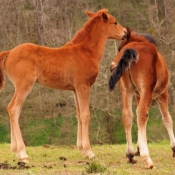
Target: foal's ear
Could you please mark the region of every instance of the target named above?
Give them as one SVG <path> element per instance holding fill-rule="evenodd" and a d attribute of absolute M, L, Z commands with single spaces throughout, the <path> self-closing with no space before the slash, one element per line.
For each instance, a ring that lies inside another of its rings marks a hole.
<path fill-rule="evenodd" d="M 126 26 L 127 34 L 127 40 L 129 40 L 131 36 L 131 32 L 129 28 L 127 27 Z"/>
<path fill-rule="evenodd" d="M 103 12 L 102 15 L 104 21 L 107 21 L 108 19 L 107 14 Z"/>
<path fill-rule="evenodd" d="M 86 10 L 86 12 L 85 10 L 86 14 L 90 17 L 93 17 L 95 14 L 96 13 L 90 12 Z"/>

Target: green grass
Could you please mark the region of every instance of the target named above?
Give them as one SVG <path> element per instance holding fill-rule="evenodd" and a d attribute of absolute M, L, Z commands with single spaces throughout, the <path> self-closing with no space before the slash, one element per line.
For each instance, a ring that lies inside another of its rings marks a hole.
<path fill-rule="evenodd" d="M 0 142 L 8 142 L 9 140 L 9 134 L 8 136 L 9 131 L 7 129 L 4 125 L 0 123 Z"/>
<path fill-rule="evenodd" d="M 160 143 L 153 143 L 149 144 L 149 148 L 151 157 L 155 164 L 156 168 L 149 170 L 145 169 L 142 159 L 140 157 L 136 157 L 137 163 L 133 165 L 127 164 L 127 160 L 125 154 L 126 144 L 118 145 L 93 145 L 92 148 L 96 156 L 96 160 L 88 160 L 87 158 L 83 158 L 78 151 L 75 146 L 70 145 L 66 146 L 59 146 L 49 145 L 33 147 L 27 147 L 27 151 L 31 161 L 27 164 L 32 168 L 19 170 L 15 169 L 5 170 L 0 170 L 0 175 L 14 175 L 18 174 L 23 175 L 50 175 L 63 174 L 70 175 L 75 174 L 80 175 L 84 175 L 89 173 L 93 174 L 124 175 L 130 174 L 135 175 L 162 175 L 166 174 L 171 175 L 175 174 L 175 160 L 172 156 L 172 152 L 168 143 L 169 142 L 165 141 Z M 1 144 L 0 147 L 1 153 L 0 160 L 0 164 L 6 161 L 13 166 L 17 165 L 17 161 L 14 154 L 11 152 L 9 144 Z M 59 159 L 63 156 L 62 160 Z"/>
<path fill-rule="evenodd" d="M 67 116 L 67 117 L 59 115 L 55 118 L 50 118 L 48 119 L 44 118 L 44 114 L 38 114 L 36 113 L 32 115 L 30 111 L 30 113 L 26 113 L 21 116 L 19 122 L 24 141 L 27 146 L 39 146 L 44 144 L 61 145 L 76 144 L 77 126 L 77 118 L 73 115 Z M 125 131 L 122 122 L 122 111 L 117 109 L 110 115 L 106 112 L 98 110 L 94 113 L 91 112 L 91 116 L 89 128 L 89 132 L 90 140 L 92 144 L 96 144 L 100 143 L 107 144 L 122 144 L 126 143 Z M 158 105 L 153 105 L 149 112 L 149 119 L 147 125 L 147 136 L 149 143 L 155 142 L 167 139 L 169 138 L 166 130 L 162 122 L 161 115 L 157 106 Z M 0 116 L 0 143 L 10 143 L 10 127 L 9 118 L 5 119 Z M 133 123 L 132 128 L 132 136 L 133 142 L 137 142 L 138 131 L 137 124 L 137 120 L 135 112 L 135 107 L 133 107 L 134 115 Z M 172 115 L 173 122 L 175 120 L 174 115 Z M 172 111 L 172 108 L 169 109 Z M 175 131 L 175 124 L 174 129 Z"/>

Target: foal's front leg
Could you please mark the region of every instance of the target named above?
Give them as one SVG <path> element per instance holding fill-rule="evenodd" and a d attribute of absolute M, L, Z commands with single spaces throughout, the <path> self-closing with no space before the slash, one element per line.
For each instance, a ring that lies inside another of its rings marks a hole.
<path fill-rule="evenodd" d="M 84 150 L 83 151 L 82 138 L 82 123 L 80 117 L 80 111 L 77 95 L 75 91 L 74 93 L 74 97 L 76 108 L 76 116 L 78 124 L 77 129 L 77 147 L 79 151 L 80 151 L 84 158 L 85 157 L 87 156 Z"/>
<path fill-rule="evenodd" d="M 90 115 L 89 106 L 89 102 L 90 86 L 84 85 L 80 85 L 75 88 L 76 93 L 77 103 L 79 107 L 79 113 L 78 124 L 78 128 L 77 145 L 80 149 L 83 148 L 83 152 L 84 156 L 88 156 L 89 158 L 90 159 L 96 156 L 95 155 L 93 152 L 92 152 L 89 139 L 89 123 Z"/>
<path fill-rule="evenodd" d="M 146 130 L 146 126 L 148 119 L 148 111 L 152 101 L 152 93 L 147 91 L 147 94 L 146 92 L 141 94 L 140 96 L 140 100 L 136 111 L 137 115 L 138 134 L 138 145 L 140 153 L 140 156 L 143 158 L 145 165 L 146 168 L 153 168 L 154 166 L 154 165 L 150 157 L 147 142 Z"/>

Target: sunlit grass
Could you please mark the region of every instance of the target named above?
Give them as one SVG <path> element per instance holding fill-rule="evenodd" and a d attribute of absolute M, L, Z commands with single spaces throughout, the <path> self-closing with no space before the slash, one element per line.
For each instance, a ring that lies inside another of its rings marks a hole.
<path fill-rule="evenodd" d="M 21 170 L 16 169 L 12 170 L 0 170 L 0 174 L 6 175 L 11 174 L 29 175 L 38 174 L 48 175 L 63 174 L 78 174 L 76 175 L 84 174 L 88 174 L 88 169 L 91 165 L 91 169 L 95 169 L 97 166 L 97 170 L 102 171 L 98 174 L 110 174 L 125 175 L 129 174 L 138 175 L 162 175 L 166 174 L 171 175 L 175 174 L 175 160 L 172 156 L 172 152 L 169 145 L 168 141 L 164 141 L 160 143 L 155 143 L 149 144 L 149 148 L 151 157 L 155 164 L 156 168 L 149 170 L 145 169 L 142 159 L 140 157 L 136 157 L 137 163 L 133 165 L 127 164 L 127 160 L 125 154 L 126 144 L 118 145 L 93 145 L 92 148 L 96 156 L 96 160 L 89 160 L 86 158 L 82 158 L 82 157 L 76 148 L 76 146 L 68 145 L 70 146 L 59 146 L 49 145 L 33 147 L 27 147 L 27 151 L 31 161 L 27 164 L 32 168 Z M 9 144 L 1 144 L 0 146 L 1 154 L 0 159 L 0 163 L 7 161 L 7 162 L 13 166 L 17 165 L 17 161 L 14 154 L 11 152 Z M 62 160 L 59 159 L 62 157 Z"/>

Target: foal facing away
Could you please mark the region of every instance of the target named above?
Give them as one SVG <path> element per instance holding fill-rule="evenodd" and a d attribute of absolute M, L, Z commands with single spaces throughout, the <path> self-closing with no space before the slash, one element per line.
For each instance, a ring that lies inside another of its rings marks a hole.
<path fill-rule="evenodd" d="M 72 40 L 65 45 L 59 48 L 51 48 L 28 43 L 20 45 L 9 51 L 0 52 L 0 88 L 3 88 L 4 84 L 4 70 L 9 78 L 15 86 L 15 92 L 12 99 L 7 108 L 9 114 L 11 127 L 11 146 L 12 150 L 20 161 L 24 162 L 28 162 L 28 158 L 19 125 L 18 121 L 23 103 L 30 92 L 35 82 L 48 87 L 57 89 L 73 91 L 76 105 L 76 116 L 78 121 L 77 138 L 77 146 L 83 156 L 86 156 L 91 159 L 95 156 L 91 149 L 88 130 L 90 113 L 89 110 L 89 98 L 91 85 L 95 82 L 99 69 L 99 63 L 101 59 L 107 39 L 114 39 L 121 40 L 125 38 L 127 33 L 127 30 L 119 24 L 113 16 L 109 14 L 107 9 L 101 9 L 96 13 L 86 12 L 90 18 L 77 33 Z"/>
<path fill-rule="evenodd" d="M 155 40 L 151 36 L 145 35 L 140 35 L 133 32 L 130 35 L 130 30 L 128 29 L 127 39 L 121 42 L 118 54 L 112 63 L 110 68 L 112 72 L 109 82 L 109 86 L 110 90 L 114 89 L 116 83 L 119 82 L 120 89 L 122 94 L 123 107 L 122 116 L 122 122 L 124 126 L 125 130 L 127 143 L 126 154 L 128 158 L 130 163 L 135 163 L 134 155 L 139 155 L 143 158 L 146 168 L 153 168 L 154 166 L 153 162 L 150 157 L 148 148 L 147 143 L 146 130 L 146 126 L 148 119 L 148 114 L 149 108 L 153 98 L 157 101 L 162 115 L 162 119 L 165 126 L 168 132 L 170 140 L 170 145 L 173 151 L 173 157 L 175 157 L 175 140 L 173 130 L 173 122 L 168 110 L 168 83 L 169 77 L 167 67 L 163 57 L 157 50 L 155 46 Z M 133 148 L 131 132 L 133 118 L 132 105 L 132 100 L 135 93 L 138 105 L 136 111 L 137 117 L 138 133 L 137 152 L 135 153 Z"/>

